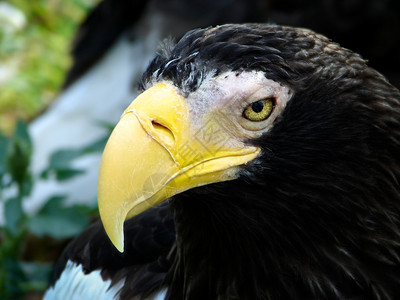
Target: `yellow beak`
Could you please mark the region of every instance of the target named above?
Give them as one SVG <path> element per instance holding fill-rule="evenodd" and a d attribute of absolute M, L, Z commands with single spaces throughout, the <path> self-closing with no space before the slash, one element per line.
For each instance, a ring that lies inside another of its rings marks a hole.
<path fill-rule="evenodd" d="M 217 120 L 210 120 L 201 128 L 196 130 L 191 126 L 189 109 L 184 97 L 179 94 L 171 84 L 161 83 L 150 88 L 137 97 L 125 111 L 110 137 L 104 151 L 100 167 L 98 183 L 98 198 L 100 215 L 107 234 L 112 242 L 119 251 L 123 252 L 124 247 L 123 226 L 124 221 L 156 205 L 169 197 L 195 187 L 212 183 L 236 179 L 236 172 L 235 168 L 257 157 L 260 150 L 252 146 L 234 147 L 228 145 L 232 136 L 219 125 Z"/>

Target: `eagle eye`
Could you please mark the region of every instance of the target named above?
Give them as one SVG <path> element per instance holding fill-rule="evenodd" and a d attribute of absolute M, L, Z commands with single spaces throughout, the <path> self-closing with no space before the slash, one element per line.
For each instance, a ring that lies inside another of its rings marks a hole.
<path fill-rule="evenodd" d="M 254 102 L 250 104 L 244 109 L 243 113 L 243 117 L 251 121 L 260 122 L 258 121 L 263 121 L 268 118 L 271 114 L 273 110 L 275 102 L 273 98 L 268 98 L 260 100 Z"/>

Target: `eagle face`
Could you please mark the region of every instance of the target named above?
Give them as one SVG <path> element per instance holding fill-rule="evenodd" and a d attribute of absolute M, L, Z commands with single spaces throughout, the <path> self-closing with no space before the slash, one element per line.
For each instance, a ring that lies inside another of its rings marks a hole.
<path fill-rule="evenodd" d="M 211 77 L 207 78 L 197 90 L 187 95 L 186 100 L 188 106 L 190 117 L 190 124 L 196 132 L 207 126 L 208 122 L 212 122 L 220 130 L 226 131 L 228 137 L 221 142 L 234 145 L 236 143 L 236 147 L 242 146 L 250 139 L 258 138 L 266 132 L 272 127 L 274 122 L 283 110 L 290 98 L 291 94 L 289 88 L 266 78 L 262 72 L 258 71 L 252 71 L 234 72 L 230 71 Z"/>
<path fill-rule="evenodd" d="M 174 214 L 177 233 L 177 257 L 174 263 L 173 282 L 185 281 L 184 295 L 195 295 L 206 281 L 213 291 L 203 299 L 225 299 L 230 294 L 239 299 L 280 299 L 279 295 L 296 299 L 368 295 L 392 296 L 399 291 L 400 189 L 400 161 L 399 157 L 400 133 L 400 93 L 378 73 L 367 66 L 361 57 L 308 30 L 269 25 L 245 24 L 194 30 L 186 34 L 173 48 L 165 49 L 152 61 L 142 80 L 143 93 L 125 110 L 106 147 L 100 169 L 98 193 L 100 214 L 108 236 L 119 251 L 124 249 L 123 222 L 169 198 Z M 231 286 L 235 282 L 246 283 L 247 288 L 242 285 Z M 204 272 L 195 271 L 203 265 Z M 375 270 L 378 264 L 382 271 Z"/>

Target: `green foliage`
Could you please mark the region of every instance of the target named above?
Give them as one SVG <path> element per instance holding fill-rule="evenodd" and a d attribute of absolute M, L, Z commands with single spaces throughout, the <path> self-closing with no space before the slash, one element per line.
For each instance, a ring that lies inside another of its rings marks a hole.
<path fill-rule="evenodd" d="M 84 205 L 65 206 L 63 203 L 64 197 L 54 196 L 49 199 L 42 209 L 28 220 L 28 227 L 31 233 L 32 233 L 39 237 L 47 235 L 57 239 L 69 238 L 76 235 L 89 225 L 89 216 L 98 210 L 95 206 L 91 207 Z"/>
<path fill-rule="evenodd" d="M 23 209 L 23 203 L 29 196 L 34 185 L 39 181 L 51 178 L 61 181 L 70 180 L 85 171 L 72 167 L 72 162 L 79 157 L 102 150 L 105 140 L 101 140 L 81 149 L 66 149 L 58 151 L 51 156 L 49 164 L 38 179 L 31 174 L 29 169 L 33 148 L 25 123 L 15 121 L 19 119 L 29 120 L 45 108 L 56 97 L 70 63 L 69 51 L 71 42 L 78 26 L 87 13 L 99 0 L 36 0 L 32 1 L 22 0 L 1 0 L 2 4 L 6 3 L 15 8 L 23 18 L 23 22 L 13 28 L 7 25 L 0 15 L 0 65 L 2 73 L 0 79 L 0 204 L 4 207 L 5 224 L 0 226 L 0 299 L 18 299 L 33 291 L 43 291 L 47 285 L 54 261 L 67 241 L 87 226 L 91 220 L 97 216 L 97 208 L 95 203 L 89 206 L 81 205 L 66 206 L 62 195 L 53 195 L 38 212 L 33 215 L 26 214 Z M 1 131 L 11 133 L 14 128 L 14 134 L 7 136 L 2 135 Z"/>
<path fill-rule="evenodd" d="M 8 150 L 8 157 L 6 163 L 10 174 L 13 181 L 17 183 L 20 194 L 23 195 L 29 193 L 31 185 L 30 179 L 30 175 L 28 171 L 29 164 L 32 151 L 32 144 L 29 135 L 28 130 L 25 123 L 19 121 L 15 130 L 15 132 L 7 150 Z"/>
<path fill-rule="evenodd" d="M 84 172 L 83 170 L 70 167 L 73 160 L 84 155 L 92 153 L 101 152 L 104 148 L 107 138 L 105 137 L 87 146 L 80 149 L 70 149 L 60 150 L 53 153 L 50 158 L 49 166 L 42 172 L 41 177 L 45 179 L 54 176 L 58 181 L 62 181 L 67 180 L 71 178 Z"/>
<path fill-rule="evenodd" d="M 0 129 L 10 132 L 16 118 L 30 119 L 46 107 L 55 97 L 60 88 L 67 70 L 71 62 L 69 55 L 71 41 L 79 24 L 92 6 L 100 0 L 36 0 L 32 1 L 22 0 L 8 0 L 7 2 L 21 12 L 25 19 L 25 23 L 19 28 L 8 30 L 6 24 L 2 24 L 0 19 L 0 65 L 9 75 L 0 80 Z"/>
<path fill-rule="evenodd" d="M 51 175 L 60 180 L 67 180 L 83 172 L 83 170 L 74 170 L 71 166 L 74 160 L 85 155 L 102 151 L 106 141 L 106 137 L 81 149 L 70 149 L 57 151 L 51 157 L 49 165 L 42 173 L 41 178 L 34 178 L 28 169 L 32 152 L 32 145 L 25 122 L 18 122 L 14 133 L 11 137 L 6 137 L 0 134 L 0 201 L 3 202 L 6 221 L 5 225 L 0 226 L 0 299 L 18 299 L 28 292 L 33 291 L 42 291 L 47 287 L 52 268 L 53 261 L 42 261 L 47 255 L 42 253 L 52 249 L 43 249 L 39 245 L 37 250 L 28 245 L 29 239 L 38 239 L 56 241 L 64 242 L 77 234 L 87 227 L 92 219 L 97 216 L 97 207 L 95 203 L 91 205 L 65 205 L 63 196 L 52 196 L 41 209 L 33 215 L 27 215 L 23 209 L 23 202 L 29 195 L 34 184 L 40 180 L 44 180 Z M 16 191 L 13 195 L 4 195 L 4 189 Z"/>

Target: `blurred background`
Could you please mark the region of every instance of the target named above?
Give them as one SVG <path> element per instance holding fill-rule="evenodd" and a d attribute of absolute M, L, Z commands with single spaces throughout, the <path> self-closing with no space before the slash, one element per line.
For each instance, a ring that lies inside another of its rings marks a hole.
<path fill-rule="evenodd" d="M 97 174 L 101 153 L 107 138 L 123 110 L 137 94 L 137 82 L 162 41 L 166 38 L 177 40 L 189 29 L 227 23 L 266 22 L 310 28 L 359 53 L 375 68 L 385 75 L 393 85 L 400 87 L 400 9 L 391 0 L 141 0 L 12 0 L 0 1 L 0 299 L 40 299 L 48 284 L 53 265 L 67 242 L 97 218 L 96 187 Z"/>

